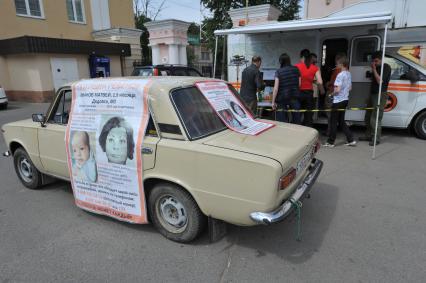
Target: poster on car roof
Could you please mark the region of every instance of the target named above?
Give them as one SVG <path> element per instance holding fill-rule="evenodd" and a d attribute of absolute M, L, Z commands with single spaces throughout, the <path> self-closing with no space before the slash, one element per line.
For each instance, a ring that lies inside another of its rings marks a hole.
<path fill-rule="evenodd" d="M 65 138 L 69 172 L 76 205 L 81 208 L 92 212 L 109 216 L 124 221 L 132 223 L 147 223 L 147 217 L 142 175 L 142 142 L 149 118 L 147 103 L 147 89 L 149 84 L 149 80 L 107 79 L 95 79 L 78 82 L 72 86 L 72 103 L 70 116 Z"/>
<path fill-rule="evenodd" d="M 254 119 L 251 114 L 242 103 L 231 91 L 226 83 L 219 81 L 208 81 L 206 82 L 200 82 L 196 83 L 196 86 L 207 99 L 218 115 L 228 128 L 239 133 L 249 135 L 257 135 L 275 126 L 273 123 L 262 122 Z"/>

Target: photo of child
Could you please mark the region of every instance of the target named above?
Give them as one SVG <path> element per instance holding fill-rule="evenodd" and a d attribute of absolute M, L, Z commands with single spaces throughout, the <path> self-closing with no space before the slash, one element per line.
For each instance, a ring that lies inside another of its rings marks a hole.
<path fill-rule="evenodd" d="M 247 116 L 245 112 L 238 104 L 233 101 L 230 101 L 229 103 L 231 108 L 235 114 L 236 114 L 240 117 L 244 119 L 248 117 Z"/>
<path fill-rule="evenodd" d="M 243 126 L 240 121 L 237 120 L 230 109 L 225 109 L 218 112 L 228 126 L 235 129 L 240 130 L 246 129 L 248 127 Z"/>
<path fill-rule="evenodd" d="M 128 161 L 133 161 L 134 159 L 135 142 L 134 139 L 134 132 L 131 124 L 122 117 L 116 116 L 110 117 L 106 115 L 102 118 L 106 120 L 102 127 L 99 137 L 98 141 L 101 148 L 103 152 L 105 152 L 108 162 L 111 163 L 123 165 L 127 165 Z M 134 161 L 130 163 L 134 166 Z"/>
<path fill-rule="evenodd" d="M 72 131 L 71 134 L 71 145 L 72 167 L 72 174 L 74 179 L 82 181 L 95 182 L 97 181 L 97 171 L 94 148 L 90 147 L 90 134 L 85 131 Z"/>

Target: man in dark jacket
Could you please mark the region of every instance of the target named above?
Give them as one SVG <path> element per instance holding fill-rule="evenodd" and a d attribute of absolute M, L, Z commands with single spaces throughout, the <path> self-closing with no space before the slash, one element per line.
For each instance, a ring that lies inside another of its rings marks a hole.
<path fill-rule="evenodd" d="M 255 115 L 257 112 L 257 98 L 256 93 L 262 86 L 261 78 L 259 69 L 261 65 L 261 57 L 255 55 L 252 59 L 252 64 L 248 67 L 244 69 L 242 73 L 242 77 L 240 95 L 243 100 Z"/>
<path fill-rule="evenodd" d="M 380 104 L 378 110 L 375 106 L 377 105 L 378 97 L 380 89 L 380 76 L 382 60 L 382 52 L 377 50 L 372 57 L 373 61 L 371 66 L 372 70 L 372 80 L 370 92 L 370 100 L 367 107 L 374 107 L 374 111 L 367 111 L 365 116 L 366 132 L 364 137 L 360 137 L 359 140 L 364 141 L 369 141 L 370 146 L 374 146 L 374 139 L 376 120 L 377 116 L 377 109 L 379 112 L 377 136 L 376 141 L 376 145 L 380 143 L 381 133 L 381 121 L 383 116 L 384 108 L 386 104 L 387 100 L 387 90 L 391 75 L 391 68 L 388 64 L 384 63 L 383 66 L 382 84 L 381 91 Z"/>

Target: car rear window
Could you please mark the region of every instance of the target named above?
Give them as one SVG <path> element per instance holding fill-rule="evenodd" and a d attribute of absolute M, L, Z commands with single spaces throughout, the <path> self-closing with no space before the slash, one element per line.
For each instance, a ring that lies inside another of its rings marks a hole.
<path fill-rule="evenodd" d="M 138 69 L 134 69 L 133 74 L 132 72 L 132 76 L 152 76 L 153 74 L 153 69 L 149 68 L 140 68 Z"/>
<path fill-rule="evenodd" d="M 226 127 L 207 100 L 196 87 L 188 87 L 174 90 L 171 95 L 173 101 L 176 107 L 177 111 L 190 139 L 196 139 L 210 135 L 226 129 Z"/>
<path fill-rule="evenodd" d="M 188 76 L 187 71 L 186 73 L 186 69 L 182 68 L 174 68 L 173 71 L 173 76 Z"/>
<path fill-rule="evenodd" d="M 196 70 L 190 69 L 186 70 L 188 71 L 188 76 L 195 77 L 199 77 L 201 76 L 200 73 L 199 74 Z"/>

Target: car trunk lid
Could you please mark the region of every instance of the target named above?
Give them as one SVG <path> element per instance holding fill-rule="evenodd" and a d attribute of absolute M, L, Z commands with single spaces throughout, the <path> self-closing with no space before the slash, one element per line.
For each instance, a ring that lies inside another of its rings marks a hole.
<path fill-rule="evenodd" d="M 276 160 L 282 165 L 283 169 L 286 168 L 296 160 L 300 158 L 311 149 L 318 135 L 316 130 L 301 126 L 284 123 L 276 123 L 276 126 L 256 136 L 245 135 L 229 130 L 223 132 L 212 136 L 204 140 L 203 144 L 252 154 L 262 156 Z"/>

